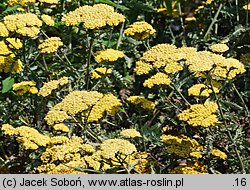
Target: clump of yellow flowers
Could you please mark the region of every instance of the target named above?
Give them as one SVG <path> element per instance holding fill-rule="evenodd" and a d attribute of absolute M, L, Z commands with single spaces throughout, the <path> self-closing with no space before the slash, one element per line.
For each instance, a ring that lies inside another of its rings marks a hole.
<path fill-rule="evenodd" d="M 36 83 L 33 81 L 24 81 L 22 82 L 13 84 L 13 89 L 16 93 L 18 95 L 24 95 L 24 94 L 29 92 L 29 93 L 33 94 L 37 94 L 38 93 L 38 89 L 36 87 Z"/>
<path fill-rule="evenodd" d="M 166 151 L 171 154 L 173 154 L 173 153 L 181 157 L 186 158 L 190 157 L 201 158 L 202 156 L 203 147 L 195 140 L 188 137 L 184 135 L 179 136 L 165 135 L 165 134 L 161 136 L 161 141 L 165 143 L 163 144 L 166 144 Z"/>
<path fill-rule="evenodd" d="M 155 103 L 141 96 L 131 96 L 126 100 L 135 105 L 138 105 L 145 109 L 149 110 L 153 110 L 155 107 Z"/>
<path fill-rule="evenodd" d="M 57 123 L 59 124 L 55 124 L 53 127 L 54 130 L 59 131 L 65 132 L 69 132 L 69 129 L 65 124 L 61 123 Z"/>
<path fill-rule="evenodd" d="M 211 154 L 214 156 L 218 157 L 223 160 L 226 160 L 227 159 L 227 155 L 223 152 L 220 150 L 216 148 L 213 148 Z"/>
<path fill-rule="evenodd" d="M 16 58 L 15 54 L 12 52 L 10 47 L 14 47 L 15 46 L 17 48 L 21 46 L 21 45 L 18 40 L 13 40 L 12 38 L 8 38 L 6 39 L 8 44 L 8 46 L 4 41 L 0 41 L 0 72 L 4 72 L 6 73 L 11 72 L 12 74 L 21 72 L 22 70 L 22 64 L 21 60 Z"/>
<path fill-rule="evenodd" d="M 31 13 L 21 13 L 23 14 L 8 15 L 4 17 L 3 22 L 5 25 L 9 32 L 15 32 L 23 36 L 33 37 L 37 35 L 40 31 L 40 27 L 42 26 L 42 22 L 35 14 Z"/>
<path fill-rule="evenodd" d="M 51 94 L 53 90 L 54 90 L 60 87 L 61 86 L 62 86 L 69 83 L 68 77 L 63 77 L 57 80 L 52 80 L 46 83 L 44 83 L 44 84 L 40 89 L 38 95 L 41 96 L 45 97 Z"/>
<path fill-rule="evenodd" d="M 229 48 L 226 44 L 218 43 L 220 44 L 215 44 L 211 45 L 211 47 L 210 48 L 212 52 L 219 53 L 223 53 L 229 50 Z"/>
<path fill-rule="evenodd" d="M 97 61 L 100 62 L 112 62 L 116 61 L 120 58 L 123 58 L 125 56 L 123 52 L 118 50 L 111 49 L 108 49 L 104 50 L 95 52 L 94 56 Z"/>
<path fill-rule="evenodd" d="M 130 36 L 138 40 L 143 40 L 154 34 L 156 31 L 150 24 L 144 21 L 140 21 L 136 22 L 129 26 L 129 28 L 124 31 L 124 34 L 128 36 Z"/>
<path fill-rule="evenodd" d="M 46 53 L 48 54 L 57 52 L 58 48 L 61 46 L 63 46 L 63 44 L 60 38 L 58 37 L 52 37 L 45 39 L 38 47 L 41 51 L 41 53 Z"/>
<path fill-rule="evenodd" d="M 194 127 L 200 126 L 204 127 L 208 127 L 213 126 L 218 122 L 218 118 L 217 117 L 214 113 L 218 110 L 218 105 L 214 102 L 209 102 L 209 101 L 202 104 L 197 104 L 191 105 L 189 109 L 183 111 L 182 113 L 178 114 L 178 116 L 179 120 L 183 121 L 187 121 L 188 124 Z"/>
<path fill-rule="evenodd" d="M 122 104 L 121 104 L 120 100 L 116 98 L 113 94 L 107 93 L 109 94 L 104 94 L 94 91 L 73 91 L 68 94 L 62 101 L 54 106 L 47 114 L 45 118 L 45 119 L 49 125 L 52 125 L 56 123 L 60 123 L 67 119 L 71 116 L 75 116 L 76 114 L 81 113 L 83 121 L 86 122 L 92 122 L 97 121 L 101 118 L 102 118 L 105 112 L 107 112 L 111 114 L 112 115 L 116 113 L 119 109 Z"/>
<path fill-rule="evenodd" d="M 141 134 L 135 129 L 125 129 L 121 131 L 120 134 L 122 136 L 125 138 L 132 138 L 141 137 Z"/>
<path fill-rule="evenodd" d="M 112 69 L 108 69 L 105 67 L 97 67 L 99 68 L 95 68 L 91 73 L 91 78 L 94 79 L 99 79 L 108 74 L 112 73 Z"/>
<path fill-rule="evenodd" d="M 47 25 L 50 26 L 54 26 L 55 22 L 52 18 L 51 16 L 43 14 L 41 17 L 42 21 Z"/>
<path fill-rule="evenodd" d="M 125 22 L 125 17 L 121 14 L 115 12 L 113 7 L 110 6 L 105 4 L 96 4 L 92 6 L 88 6 L 88 5 L 80 7 L 75 10 L 68 13 L 67 15 L 63 16 L 62 21 L 63 22 L 68 26 L 73 26 L 78 25 L 83 22 L 83 26 L 87 29 L 98 29 L 102 28 L 106 26 L 116 26 L 121 23 Z"/>
<path fill-rule="evenodd" d="M 19 127 L 15 128 L 12 126 L 8 124 L 4 124 L 2 127 L 2 130 L 6 135 L 15 136 L 17 140 L 21 145 L 24 149 L 38 149 L 40 145 L 41 146 L 46 147 L 47 144 L 49 143 L 50 139 L 49 137 L 44 135 L 40 133 L 35 129 L 30 127 L 24 126 Z"/>

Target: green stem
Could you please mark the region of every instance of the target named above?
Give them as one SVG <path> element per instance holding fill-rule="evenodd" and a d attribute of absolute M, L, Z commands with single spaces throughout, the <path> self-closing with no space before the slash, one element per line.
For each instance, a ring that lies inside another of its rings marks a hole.
<path fill-rule="evenodd" d="M 172 83 L 171 87 L 172 85 L 172 88 L 176 89 L 175 90 L 181 97 L 186 103 L 186 105 L 187 103 L 190 107 L 191 105 L 188 101 L 178 89 L 175 85 L 175 84 Z"/>
<path fill-rule="evenodd" d="M 248 108 L 242 96 L 236 87 L 234 83 L 232 83 L 232 85 L 234 89 L 239 97 L 243 105 L 248 116 L 250 115 L 249 112 Z"/>
<path fill-rule="evenodd" d="M 118 41 L 117 39 L 116 49 L 119 49 L 120 44 L 121 44 L 123 33 L 124 28 L 125 26 L 125 22 L 124 22 L 121 27 L 120 29 L 119 36 Z"/>
<path fill-rule="evenodd" d="M 217 19 L 221 10 L 223 6 L 223 4 L 220 4 L 220 5 L 211 23 L 205 35 L 204 36 L 204 40 L 208 39 L 207 38 L 207 37 L 211 31 L 213 26 L 217 21 Z"/>
<path fill-rule="evenodd" d="M 239 15 L 239 5 L 238 0 L 235 0 L 236 10 L 236 17 L 237 25 L 239 25 L 240 18 Z"/>
<path fill-rule="evenodd" d="M 90 43 L 88 51 L 87 63 L 86 74 L 86 90 L 90 89 L 89 88 L 90 76 L 90 66 L 91 58 L 92 50 L 94 42 L 94 38 L 92 37 L 91 36 Z"/>

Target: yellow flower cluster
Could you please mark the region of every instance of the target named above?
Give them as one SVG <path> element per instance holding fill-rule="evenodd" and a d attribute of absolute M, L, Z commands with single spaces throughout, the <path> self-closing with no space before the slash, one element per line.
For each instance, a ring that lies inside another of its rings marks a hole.
<path fill-rule="evenodd" d="M 184 58 L 182 57 L 185 55 L 181 53 L 176 47 L 177 46 L 166 44 L 159 44 L 149 49 L 151 50 L 146 51 L 140 59 L 136 64 L 136 66 L 134 70 L 137 75 L 148 74 L 151 69 L 155 68 L 157 69 L 164 68 L 164 71 L 168 74 L 174 73 L 179 71 L 183 69 L 181 65 L 178 61 L 179 61 Z"/>
<path fill-rule="evenodd" d="M 91 73 L 91 78 L 94 79 L 99 79 L 108 74 L 112 73 L 112 69 L 108 69 L 105 67 L 101 67 L 94 69 Z"/>
<path fill-rule="evenodd" d="M 36 83 L 33 81 L 24 81 L 22 82 L 13 84 L 13 90 L 16 91 L 17 96 L 18 95 L 24 95 L 24 94 L 29 92 L 29 93 L 33 94 L 37 94 L 38 93 L 38 89 L 36 87 Z"/>
<path fill-rule="evenodd" d="M 69 118 L 69 115 L 74 116 L 79 113 L 82 113 L 84 122 L 85 121 L 90 122 L 98 121 L 102 116 L 103 118 L 104 113 L 107 112 L 111 114 L 115 114 L 118 110 L 121 105 L 122 105 L 119 99 L 117 99 L 114 95 L 110 94 L 104 94 L 94 91 L 74 91 L 70 93 L 62 100 L 62 101 L 54 106 L 47 114 L 45 118 L 45 119 L 49 125 L 53 125 L 55 123 L 60 123 Z"/>
<path fill-rule="evenodd" d="M 232 58 L 226 58 L 221 55 L 207 51 L 198 51 L 194 48 L 188 47 L 177 48 L 176 46 L 167 44 L 159 44 L 146 51 L 140 59 L 140 60 L 136 62 L 136 66 L 134 72 L 138 75 L 149 74 L 152 70 L 156 70 L 159 74 L 152 77 L 157 81 L 162 80 L 166 82 L 159 82 L 159 84 L 152 82 L 153 79 L 147 80 L 143 83 L 145 87 L 151 88 L 155 85 L 164 84 L 170 84 L 171 80 L 167 77 L 171 74 L 182 71 L 184 62 L 188 67 L 189 71 L 194 73 L 196 77 L 205 76 L 209 71 L 209 75 L 214 79 L 218 80 L 222 78 L 231 79 L 235 78 L 236 76 L 245 72 L 246 71 L 242 63 L 236 59 Z M 224 44 L 216 44 L 221 47 L 217 47 L 217 52 L 223 50 L 218 50 L 218 48 L 222 49 L 221 45 L 226 45 Z"/>
<path fill-rule="evenodd" d="M 146 99 L 146 98 L 139 96 L 130 96 L 127 100 L 131 103 L 136 105 L 140 105 L 141 107 L 145 109 L 152 110 L 155 108 L 155 103 L 151 101 Z"/>
<path fill-rule="evenodd" d="M 65 132 L 69 132 L 69 129 L 65 124 L 61 123 L 57 123 L 59 124 L 55 124 L 53 127 L 54 130 L 59 131 Z"/>
<path fill-rule="evenodd" d="M 103 141 L 101 145 L 100 146 L 101 156 L 106 159 L 114 159 L 116 155 L 117 154 L 119 153 L 123 155 L 130 155 L 135 152 L 137 152 L 135 145 L 134 145 L 128 141 L 123 139 L 110 139 Z"/>
<path fill-rule="evenodd" d="M 144 21 L 138 21 L 140 22 L 136 22 L 129 26 L 129 28 L 124 31 L 124 33 L 125 35 L 133 37 L 135 39 L 139 40 L 143 40 L 154 34 L 156 31 L 150 24 Z"/>
<path fill-rule="evenodd" d="M 88 6 L 88 5 L 80 7 L 75 10 L 70 12 L 65 16 L 63 16 L 62 21 L 63 22 L 68 26 L 72 26 L 77 25 L 81 23 L 83 23 L 84 27 L 88 29 L 98 29 L 102 28 L 106 26 L 116 26 L 120 23 L 122 23 L 125 21 L 125 17 L 121 14 L 115 12 L 113 7 L 110 6 L 105 4 L 96 4 L 93 6 Z"/>
<path fill-rule="evenodd" d="M 14 73 L 18 73 L 22 71 L 22 63 L 20 59 L 17 59 L 15 55 L 11 52 L 10 48 L 2 41 L 0 41 L 0 72 L 4 72 L 6 73 L 10 72 L 14 74 Z"/>
<path fill-rule="evenodd" d="M 172 82 L 171 81 L 167 74 L 163 73 L 157 73 L 150 78 L 144 81 L 143 86 L 149 88 L 151 88 L 155 86 L 156 85 L 168 85 Z"/>
<path fill-rule="evenodd" d="M 52 18 L 51 16 L 43 14 L 41 17 L 42 21 L 47 25 L 50 26 L 54 26 L 55 22 Z"/>
<path fill-rule="evenodd" d="M 17 141 L 19 142 L 24 149 L 38 149 L 40 145 L 45 147 L 49 142 L 50 140 L 50 138 L 40 133 L 35 129 L 30 127 L 24 126 L 19 127 L 15 128 L 8 124 L 4 124 L 2 127 L 2 132 L 3 130 L 4 134 L 12 136 L 16 136 Z"/>
<path fill-rule="evenodd" d="M 43 164 L 37 168 L 39 173 L 56 174 L 79 174 L 84 172 L 77 171 L 75 168 L 82 167 L 80 168 L 85 168 L 92 167 L 88 164 L 87 159 L 90 156 L 87 156 L 95 151 L 94 147 L 88 144 L 84 144 L 82 139 L 79 137 L 74 136 L 70 138 L 69 138 L 62 136 L 57 136 L 51 138 L 49 146 L 47 147 L 45 152 L 41 155 L 41 160 Z M 84 151 L 84 155 L 82 156 L 83 151 Z M 98 164 L 100 165 L 99 161 Z"/>
<path fill-rule="evenodd" d="M 192 106 L 188 109 L 179 114 L 178 115 L 179 120 L 183 121 L 187 121 L 188 124 L 194 127 L 199 126 L 206 127 L 213 126 L 218 122 L 218 118 L 217 117 L 214 113 L 218 110 L 218 106 L 216 103 L 212 102 L 206 102 L 203 104 L 198 104 L 190 105 Z"/>
<path fill-rule="evenodd" d="M 211 45 L 210 49 L 212 52 L 219 53 L 223 53 L 229 50 L 229 48 L 226 44 L 218 43 L 220 44 L 215 44 Z"/>
<path fill-rule="evenodd" d="M 188 95 L 190 96 L 205 97 L 209 97 L 211 93 L 212 94 L 213 93 L 212 88 L 211 88 L 209 84 L 209 86 L 204 84 L 196 84 L 194 85 L 188 89 Z M 219 89 L 218 84 L 217 86 L 213 86 L 215 93 L 219 93 Z"/>
<path fill-rule="evenodd" d="M 94 54 L 95 58 L 98 62 L 113 62 L 118 60 L 119 58 L 123 58 L 125 56 L 123 52 L 118 50 L 110 49 L 105 49 L 107 50 L 98 51 Z"/>
<path fill-rule="evenodd" d="M 208 174 L 207 167 L 196 161 L 197 162 L 187 162 L 189 163 L 185 166 L 178 166 L 174 168 L 171 172 L 173 174 Z"/>
<path fill-rule="evenodd" d="M 58 4 L 60 2 L 57 0 L 38 0 L 39 2 L 52 5 Z"/>
<path fill-rule="evenodd" d="M 44 83 L 44 84 L 40 89 L 38 95 L 45 97 L 51 94 L 53 90 L 57 89 L 58 88 L 60 87 L 58 86 L 62 86 L 69 83 L 68 77 L 63 77 L 57 80 L 52 80 L 46 83 Z"/>
<path fill-rule="evenodd" d="M 161 136 L 161 141 L 165 143 L 167 147 L 166 146 L 166 151 L 171 154 L 173 154 L 173 153 L 181 157 L 186 158 L 190 157 L 201 158 L 202 156 L 203 147 L 195 140 L 188 137 L 184 135 L 178 136 L 180 137 L 169 135 L 165 135 L 165 134 Z"/>
<path fill-rule="evenodd" d="M 135 129 L 125 129 L 121 131 L 120 134 L 122 136 L 125 138 L 132 138 L 141 137 L 141 134 Z"/>
<path fill-rule="evenodd" d="M 58 48 L 61 46 L 63 46 L 63 44 L 60 38 L 58 37 L 52 37 L 45 39 L 38 47 L 41 51 L 41 53 L 48 53 L 48 54 L 57 52 Z"/>
<path fill-rule="evenodd" d="M 5 25 L 1 22 L 0 23 L 0 37 L 7 37 L 9 34 L 9 32 Z"/>
<path fill-rule="evenodd" d="M 37 35 L 40 31 L 40 27 L 42 26 L 42 22 L 35 14 L 31 13 L 24 13 L 22 14 L 8 15 L 4 17 L 4 21 L 3 22 L 8 30 L 8 31 L 13 32 L 15 32 L 23 36 L 33 37 Z"/>
<path fill-rule="evenodd" d="M 11 6 L 17 5 L 26 6 L 29 4 L 34 3 L 37 1 L 35 0 L 7 0 L 7 4 Z"/>
<path fill-rule="evenodd" d="M 217 66 L 212 70 L 211 75 L 214 76 L 228 79 L 232 79 L 236 77 L 237 75 L 242 74 L 246 71 L 243 64 L 239 61 L 237 59 L 231 58 L 226 58 L 228 59 L 224 59 L 217 63 Z"/>
<path fill-rule="evenodd" d="M 6 42 L 9 48 L 12 49 L 18 49 L 22 48 L 23 45 L 21 41 L 19 40 L 21 39 L 15 38 L 6 38 Z"/>
<path fill-rule="evenodd" d="M 250 10 L 250 3 L 245 5 L 243 7 L 244 10 Z"/>
<path fill-rule="evenodd" d="M 226 160 L 227 159 L 227 155 L 223 152 L 216 148 L 213 148 L 211 153 L 212 155 L 220 158 L 221 159 Z"/>

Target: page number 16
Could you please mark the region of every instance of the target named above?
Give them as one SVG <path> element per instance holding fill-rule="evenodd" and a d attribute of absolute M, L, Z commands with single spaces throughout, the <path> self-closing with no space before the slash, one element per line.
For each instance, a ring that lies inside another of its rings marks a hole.
<path fill-rule="evenodd" d="M 237 178 L 235 179 L 236 185 L 237 186 L 242 186 L 243 187 L 247 185 L 247 181 L 246 178 Z M 235 186 L 234 184 L 233 186 Z"/>

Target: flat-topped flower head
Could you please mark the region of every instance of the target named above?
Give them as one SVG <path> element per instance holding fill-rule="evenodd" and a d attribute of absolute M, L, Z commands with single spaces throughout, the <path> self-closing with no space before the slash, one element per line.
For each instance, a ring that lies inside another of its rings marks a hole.
<path fill-rule="evenodd" d="M 141 137 L 141 134 L 135 129 L 125 129 L 121 131 L 120 134 L 122 136 L 125 138 L 132 138 Z"/>
<path fill-rule="evenodd" d="M 0 23 L 0 37 L 7 37 L 9 34 L 9 32 L 5 25 L 1 22 Z"/>
<path fill-rule="evenodd" d="M 203 147 L 194 139 L 192 139 L 184 135 L 179 136 L 165 135 L 165 134 L 161 136 L 161 141 L 165 143 L 163 144 L 166 144 L 166 150 L 169 154 L 173 154 L 173 153 L 181 157 L 186 158 L 190 157 L 201 158 L 202 156 Z"/>
<path fill-rule="evenodd" d="M 52 18 L 51 16 L 43 14 L 41 17 L 42 21 L 47 25 L 50 26 L 54 26 L 55 22 Z"/>
<path fill-rule="evenodd" d="M 138 105 L 145 109 L 150 110 L 154 109 L 155 107 L 155 103 L 141 96 L 131 96 L 126 100 L 135 105 Z"/>
<path fill-rule="evenodd" d="M 124 34 L 138 40 L 143 40 L 149 37 L 155 33 L 156 31 L 150 24 L 144 21 L 138 21 L 140 22 L 136 22 L 129 26 L 129 28 L 124 31 Z"/>
<path fill-rule="evenodd" d="M 218 122 L 218 118 L 217 117 L 214 113 L 218 110 L 218 106 L 216 103 L 212 102 L 206 102 L 203 104 L 198 104 L 190 105 L 192 106 L 188 109 L 179 114 L 178 115 L 179 120 L 184 121 L 185 121 L 190 125 L 194 127 L 200 126 L 204 127 L 208 127 L 213 126 Z"/>
<path fill-rule="evenodd" d="M 63 46 L 63 44 L 60 38 L 58 37 L 51 37 L 46 39 L 37 47 L 40 49 L 41 53 L 46 53 L 48 54 L 57 52 L 58 48 L 61 46 Z"/>
<path fill-rule="evenodd" d="M 60 87 L 61 86 L 62 86 L 69 83 L 69 81 L 68 77 L 63 77 L 57 80 L 52 80 L 48 82 L 44 83 L 44 84 L 40 89 L 38 95 L 41 96 L 45 97 L 51 94 L 53 90 L 54 90 Z"/>
<path fill-rule="evenodd" d="M 73 26 L 78 25 L 83 22 L 83 26 L 87 29 L 98 29 L 102 28 L 106 26 L 116 26 L 121 23 L 125 22 L 125 17 L 121 14 L 118 13 L 114 11 L 114 8 L 108 5 L 104 4 L 96 4 L 92 6 L 88 6 L 88 5 L 80 7 L 75 10 L 68 13 L 67 15 L 63 16 L 62 21 L 63 22 L 68 26 Z"/>
<path fill-rule="evenodd" d="M 94 56 L 97 61 L 100 62 L 114 62 L 118 60 L 119 58 L 123 58 L 125 56 L 123 52 L 118 50 L 110 49 L 105 49 L 107 50 L 103 50 L 95 52 Z"/>
<path fill-rule="evenodd" d="M 102 78 L 102 77 L 107 75 L 108 74 L 112 73 L 112 69 L 108 69 L 105 67 L 101 67 L 94 69 L 91 73 L 91 78 L 94 79 L 98 79 Z"/>
<path fill-rule="evenodd" d="M 218 43 L 220 44 L 215 44 L 211 45 L 210 50 L 215 53 L 223 53 L 229 50 L 229 48 L 226 44 Z"/>
<path fill-rule="evenodd" d="M 17 95 L 24 95 L 26 93 L 36 94 L 38 93 L 38 89 L 36 87 L 36 83 L 33 81 L 24 81 L 22 82 L 13 84 L 13 91 L 15 91 Z"/>
<path fill-rule="evenodd" d="M 23 36 L 33 37 L 37 35 L 40 31 L 40 27 L 42 26 L 42 22 L 35 14 L 31 13 L 22 13 L 24 14 L 20 14 L 8 15 L 4 17 L 3 22 L 8 30 L 8 31 L 13 32 L 15 32 Z"/>

